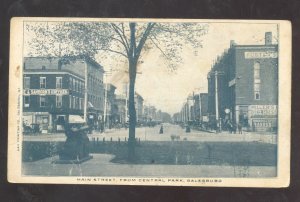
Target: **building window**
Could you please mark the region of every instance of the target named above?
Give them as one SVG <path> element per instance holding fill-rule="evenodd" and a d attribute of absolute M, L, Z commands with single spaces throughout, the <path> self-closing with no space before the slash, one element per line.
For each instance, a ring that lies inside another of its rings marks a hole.
<path fill-rule="evenodd" d="M 259 62 L 255 62 L 254 65 L 254 99 L 256 100 L 260 100 L 260 91 L 261 87 L 260 84 L 261 86 L 260 81 L 260 64 Z"/>
<path fill-rule="evenodd" d="M 24 96 L 24 107 L 29 107 L 30 105 L 29 106 L 30 100 L 30 96 Z"/>
<path fill-rule="evenodd" d="M 75 92 L 76 88 L 75 83 L 75 79 L 73 79 L 72 91 L 73 89 Z"/>
<path fill-rule="evenodd" d="M 24 77 L 24 89 L 30 89 L 30 77 Z"/>
<path fill-rule="evenodd" d="M 72 109 L 72 97 L 73 96 L 69 95 L 69 108 Z"/>
<path fill-rule="evenodd" d="M 71 76 L 70 78 L 69 83 L 69 89 L 72 89 L 73 88 L 73 84 L 72 86 L 73 83 L 73 80 Z"/>
<path fill-rule="evenodd" d="M 257 92 L 255 94 L 255 99 L 258 100 L 260 99 L 260 94 L 261 93 Z"/>
<path fill-rule="evenodd" d="M 62 96 L 58 95 L 60 96 L 56 96 L 56 106 L 57 108 L 61 108 L 62 106 Z"/>
<path fill-rule="evenodd" d="M 42 66 L 42 70 L 45 70 L 46 68 L 46 66 Z"/>
<path fill-rule="evenodd" d="M 75 110 L 76 106 L 76 98 L 77 97 L 73 96 L 73 107 Z"/>
<path fill-rule="evenodd" d="M 75 105 L 76 109 L 80 108 L 78 106 L 78 99 L 79 98 L 75 97 Z"/>
<path fill-rule="evenodd" d="M 40 87 L 41 89 L 45 89 L 46 87 L 46 77 L 40 77 Z"/>
<path fill-rule="evenodd" d="M 260 98 L 260 83 L 254 83 L 254 90 L 255 96 L 255 100 L 259 100 Z"/>
<path fill-rule="evenodd" d="M 255 62 L 254 65 L 254 79 L 260 79 L 260 63 L 259 62 Z"/>
<path fill-rule="evenodd" d="M 46 97 L 44 96 L 40 96 L 40 107 L 46 107 Z"/>
<path fill-rule="evenodd" d="M 79 80 L 77 80 L 76 83 L 76 91 L 79 92 Z"/>
<path fill-rule="evenodd" d="M 79 108 L 81 111 L 82 107 L 82 100 L 83 99 L 79 98 Z"/>
<path fill-rule="evenodd" d="M 61 89 L 62 87 L 62 77 L 56 77 L 56 88 L 57 88 Z"/>

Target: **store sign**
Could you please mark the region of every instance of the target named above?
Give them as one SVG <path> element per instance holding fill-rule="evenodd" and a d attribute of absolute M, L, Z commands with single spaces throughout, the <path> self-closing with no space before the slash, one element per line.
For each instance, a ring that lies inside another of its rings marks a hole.
<path fill-rule="evenodd" d="M 276 58 L 278 57 L 278 53 L 274 51 L 264 51 L 262 52 L 247 52 L 243 53 L 245 54 L 245 59 L 257 59 L 272 58 Z"/>
<path fill-rule="evenodd" d="M 230 87 L 236 84 L 236 79 L 232 79 L 234 80 L 229 81 L 228 86 Z"/>
<path fill-rule="evenodd" d="M 249 111 L 251 116 L 258 115 L 277 115 L 277 105 L 250 105 L 249 107 Z"/>
<path fill-rule="evenodd" d="M 256 131 L 264 131 L 268 129 L 269 128 L 273 127 L 273 125 L 271 121 L 266 119 L 254 119 L 253 122 L 253 126 L 254 126 Z"/>
<path fill-rule="evenodd" d="M 24 95 L 67 95 L 69 94 L 69 90 L 67 89 L 25 89 L 24 91 Z"/>
<path fill-rule="evenodd" d="M 203 116 L 202 119 L 203 122 L 209 122 L 209 120 L 208 116 Z"/>

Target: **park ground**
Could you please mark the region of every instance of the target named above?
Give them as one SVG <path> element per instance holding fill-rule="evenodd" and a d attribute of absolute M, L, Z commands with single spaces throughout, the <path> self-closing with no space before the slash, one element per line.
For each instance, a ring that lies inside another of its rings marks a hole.
<path fill-rule="evenodd" d="M 117 129 L 108 130 L 104 133 L 94 132 L 88 136 L 91 142 L 91 151 L 93 159 L 78 165 L 66 164 L 53 164 L 52 162 L 58 158 L 57 152 L 62 145 L 65 139 L 64 134 L 52 134 L 30 135 L 24 136 L 23 153 L 23 174 L 28 175 L 71 176 L 153 176 L 220 177 L 276 177 L 277 153 L 277 146 L 276 141 L 278 137 L 274 134 L 263 134 L 255 133 L 231 134 L 225 131 L 221 133 L 213 133 L 192 130 L 191 133 L 185 133 L 185 130 L 178 126 L 167 124 L 164 127 L 164 133 L 159 135 L 159 126 L 152 128 L 147 127 L 141 128 L 137 128 L 136 133 L 137 142 L 136 149 L 136 161 L 130 164 L 126 161 L 127 157 L 127 144 L 128 130 L 124 129 L 115 130 Z"/>

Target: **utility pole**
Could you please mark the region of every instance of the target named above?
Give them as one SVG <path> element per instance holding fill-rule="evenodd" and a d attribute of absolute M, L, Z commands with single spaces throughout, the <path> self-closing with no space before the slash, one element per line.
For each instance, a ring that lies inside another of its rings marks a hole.
<path fill-rule="evenodd" d="M 87 124 L 87 111 L 88 95 L 88 67 L 86 61 L 83 61 L 85 65 L 85 81 L 84 96 L 84 120 Z"/>
<path fill-rule="evenodd" d="M 105 85 L 104 100 L 104 125 L 106 125 L 107 110 L 107 77 L 106 79 Z M 104 76 L 106 77 L 108 76 Z"/>
<path fill-rule="evenodd" d="M 218 93 L 219 95 L 218 90 L 218 77 L 219 75 L 223 75 L 225 73 L 221 72 L 218 72 L 216 69 L 215 74 L 215 101 L 216 107 L 215 105 L 216 109 L 216 119 L 218 128 L 216 129 L 220 129 L 219 128 L 221 129 L 221 124 L 219 116 L 219 104 Z"/>
<path fill-rule="evenodd" d="M 107 120 L 107 105 L 108 99 L 107 101 L 108 94 L 107 96 L 108 86 L 108 78 L 107 78 L 110 74 L 111 76 L 112 70 L 109 71 L 104 73 L 105 75 L 105 85 L 104 100 L 104 126 L 108 126 L 106 125 L 107 123 L 106 124 Z"/>
<path fill-rule="evenodd" d="M 215 104 L 216 118 L 217 124 L 219 120 L 219 112 L 218 105 L 219 107 L 218 102 L 218 71 L 215 71 Z"/>
<path fill-rule="evenodd" d="M 200 93 L 199 91 L 199 122 L 201 122 L 202 117 L 201 119 L 202 115 L 201 101 L 202 103 Z"/>

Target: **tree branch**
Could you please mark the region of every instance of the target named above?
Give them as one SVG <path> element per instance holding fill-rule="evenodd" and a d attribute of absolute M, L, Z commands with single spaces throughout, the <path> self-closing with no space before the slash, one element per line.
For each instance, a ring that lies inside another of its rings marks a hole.
<path fill-rule="evenodd" d="M 127 46 L 128 48 L 129 46 L 128 40 L 125 34 L 124 24 L 122 23 L 121 24 L 122 28 L 122 32 L 124 39 L 125 42 Z"/>
<path fill-rule="evenodd" d="M 119 29 L 121 29 L 113 23 L 111 23 L 111 25 L 114 30 L 120 38 L 122 42 L 122 44 L 124 47 L 127 54 L 129 54 L 129 47 L 127 42 L 126 44 L 126 39 L 127 41 L 125 34 L 124 35 L 123 37 L 123 35 L 120 31 Z M 124 37 L 125 35 L 125 38 Z"/>
<path fill-rule="evenodd" d="M 129 57 L 125 54 L 119 51 L 113 50 L 108 48 L 105 48 L 101 49 L 96 49 L 99 50 L 107 51 L 122 55 L 123 56 L 126 58 L 127 58 Z"/>
<path fill-rule="evenodd" d="M 136 49 L 136 54 L 135 54 L 137 58 L 139 57 L 142 49 L 152 29 L 155 25 L 157 23 L 148 23 L 147 27 L 141 39 L 140 40 Z"/>
<path fill-rule="evenodd" d="M 153 43 L 156 47 L 157 48 L 158 48 L 163 55 L 168 59 L 169 58 L 165 53 L 159 46 L 155 41 L 154 43 L 154 41 L 151 37 L 150 35 L 149 38 Z"/>

